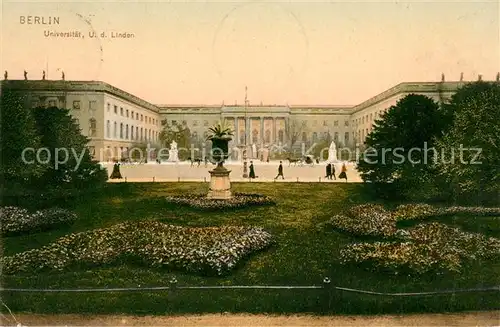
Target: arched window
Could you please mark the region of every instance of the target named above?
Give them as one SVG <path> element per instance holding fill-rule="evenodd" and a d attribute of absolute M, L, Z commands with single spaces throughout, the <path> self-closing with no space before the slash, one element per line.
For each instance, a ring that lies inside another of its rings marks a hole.
<path fill-rule="evenodd" d="M 316 143 L 318 139 L 318 137 L 317 132 L 313 132 L 312 137 L 313 144 L 314 143 Z"/>
<path fill-rule="evenodd" d="M 123 123 L 120 123 L 120 139 L 123 139 Z"/>
<path fill-rule="evenodd" d="M 266 143 L 270 143 L 271 141 L 271 132 L 270 130 L 266 130 L 265 135 L 265 141 Z"/>
<path fill-rule="evenodd" d="M 91 137 L 95 137 L 96 135 L 97 126 L 96 119 L 94 118 L 90 118 L 89 121 L 89 136 Z"/>
<path fill-rule="evenodd" d="M 130 140 L 134 140 L 134 126 L 131 126 L 130 132 L 131 134 L 130 138 L 132 139 Z"/>
<path fill-rule="evenodd" d="M 254 129 L 252 132 L 252 143 L 258 143 L 258 133 L 257 129 Z"/>
<path fill-rule="evenodd" d="M 139 128 L 137 125 L 136 130 L 136 140 L 139 140 Z"/>
<path fill-rule="evenodd" d="M 127 140 L 129 137 L 129 126 L 130 125 L 126 124 L 125 137 Z"/>
<path fill-rule="evenodd" d="M 116 138 L 117 136 L 117 122 L 114 122 L 114 124 L 113 137 Z"/>

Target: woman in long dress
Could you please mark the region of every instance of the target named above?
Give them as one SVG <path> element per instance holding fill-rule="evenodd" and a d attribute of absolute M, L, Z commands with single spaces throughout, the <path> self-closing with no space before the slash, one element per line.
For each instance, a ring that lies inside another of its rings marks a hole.
<path fill-rule="evenodd" d="M 347 183 L 347 177 L 346 173 L 347 169 L 345 163 L 342 164 L 341 172 L 339 176 L 339 179 L 345 178 L 345 179 Z"/>
<path fill-rule="evenodd" d="M 120 172 L 120 164 L 117 162 L 115 162 L 112 173 L 110 177 L 112 179 L 122 179 L 122 176 Z"/>
<path fill-rule="evenodd" d="M 249 178 L 253 179 L 256 178 L 254 168 L 253 162 L 251 161 L 250 160 L 249 173 Z"/>

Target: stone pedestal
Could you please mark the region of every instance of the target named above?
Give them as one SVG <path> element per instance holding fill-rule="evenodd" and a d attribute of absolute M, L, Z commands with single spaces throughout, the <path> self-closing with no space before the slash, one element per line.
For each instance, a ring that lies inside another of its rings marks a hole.
<path fill-rule="evenodd" d="M 247 161 L 245 160 L 243 164 L 243 176 L 241 177 L 246 178 L 248 178 L 249 177 L 248 172 Z"/>
<path fill-rule="evenodd" d="M 213 199 L 230 199 L 232 196 L 230 188 L 231 188 L 230 183 L 229 175 L 231 171 L 228 170 L 219 163 L 214 170 L 209 171 L 211 177 L 210 182 L 209 191 L 206 198 Z"/>

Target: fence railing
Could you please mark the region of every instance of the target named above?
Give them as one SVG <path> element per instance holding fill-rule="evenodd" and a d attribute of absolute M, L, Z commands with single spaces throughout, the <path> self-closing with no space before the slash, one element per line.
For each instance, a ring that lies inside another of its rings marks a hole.
<path fill-rule="evenodd" d="M 279 290 L 305 290 L 309 289 L 322 290 L 329 293 L 338 292 L 357 293 L 378 296 L 403 297 L 428 296 L 462 293 L 500 292 L 500 286 L 496 286 L 481 288 L 459 289 L 442 290 L 422 292 L 396 293 L 378 292 L 366 290 L 355 289 L 337 286 L 332 285 L 329 278 L 325 276 L 322 285 L 299 285 L 295 286 L 279 285 L 214 285 L 194 286 L 178 285 L 175 279 L 171 280 L 168 286 L 148 287 L 134 287 L 112 288 L 85 288 L 63 289 L 38 289 L 16 288 L 0 288 L 0 292 L 31 293 L 83 293 L 106 292 L 138 292 L 200 290 L 219 290 L 252 289 L 256 290 L 260 289 Z"/>

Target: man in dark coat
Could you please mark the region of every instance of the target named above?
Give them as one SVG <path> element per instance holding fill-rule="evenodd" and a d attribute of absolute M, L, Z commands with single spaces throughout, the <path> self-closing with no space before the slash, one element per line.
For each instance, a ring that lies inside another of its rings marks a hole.
<path fill-rule="evenodd" d="M 336 181 L 335 170 L 335 165 L 333 164 L 331 164 L 330 173 L 330 179 L 332 179 L 332 176 Z"/>
<path fill-rule="evenodd" d="M 283 177 L 281 178 L 284 179 L 283 170 L 282 162 L 281 160 L 278 168 L 278 174 L 274 179 L 276 180 L 279 176 Z"/>
<path fill-rule="evenodd" d="M 331 170 L 332 166 L 329 162 L 326 166 L 326 174 L 325 178 L 327 179 L 331 179 Z"/>

